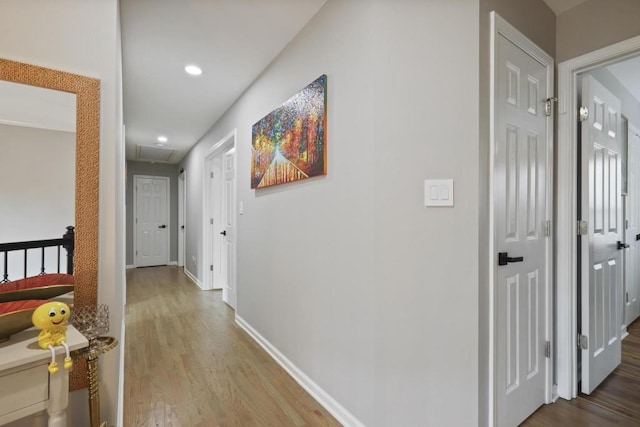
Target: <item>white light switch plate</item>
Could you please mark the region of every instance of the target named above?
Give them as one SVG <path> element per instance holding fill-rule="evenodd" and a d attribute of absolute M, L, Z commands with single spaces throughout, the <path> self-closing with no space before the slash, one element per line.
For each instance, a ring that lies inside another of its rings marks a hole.
<path fill-rule="evenodd" d="M 437 206 L 454 206 L 454 196 L 453 179 L 428 179 L 424 181 L 424 203 L 426 207 Z"/>

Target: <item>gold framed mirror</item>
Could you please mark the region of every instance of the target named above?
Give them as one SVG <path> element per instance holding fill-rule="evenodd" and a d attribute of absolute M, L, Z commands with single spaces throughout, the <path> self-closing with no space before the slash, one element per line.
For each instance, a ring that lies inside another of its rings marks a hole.
<path fill-rule="evenodd" d="M 75 285 L 74 306 L 95 306 L 97 302 L 98 256 L 99 194 L 100 95 L 100 80 L 70 73 L 0 58 L 0 80 L 76 94 L 76 135 L 75 158 L 75 231 L 74 276 Z M 87 387 L 84 363 L 79 365 L 72 373 L 70 380 L 72 390 Z"/>

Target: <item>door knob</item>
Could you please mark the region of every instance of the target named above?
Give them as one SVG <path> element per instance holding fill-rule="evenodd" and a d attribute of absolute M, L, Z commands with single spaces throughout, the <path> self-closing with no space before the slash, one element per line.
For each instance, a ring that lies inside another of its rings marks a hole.
<path fill-rule="evenodd" d="M 157 228 L 164 229 L 166 228 L 166 225 L 161 225 Z"/>
<path fill-rule="evenodd" d="M 630 246 L 629 244 L 622 243 L 621 241 L 617 241 L 617 249 L 619 250 L 627 248 L 631 247 Z"/>
<path fill-rule="evenodd" d="M 498 255 L 498 265 L 501 266 L 507 265 L 508 263 L 517 262 L 523 262 L 525 258 L 521 257 L 509 257 L 507 252 L 500 252 Z"/>
<path fill-rule="evenodd" d="M 182 224 L 181 229 L 185 229 L 185 226 L 183 225 Z"/>
<path fill-rule="evenodd" d="M 224 231 L 220 232 L 221 235 L 226 236 L 227 234 L 225 229 Z"/>

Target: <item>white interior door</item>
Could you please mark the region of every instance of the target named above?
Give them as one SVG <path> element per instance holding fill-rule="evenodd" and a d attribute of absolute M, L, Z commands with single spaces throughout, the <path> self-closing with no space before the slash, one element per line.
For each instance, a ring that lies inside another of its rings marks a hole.
<path fill-rule="evenodd" d="M 134 181 L 136 192 L 135 228 L 136 240 L 136 267 L 142 267 L 168 264 L 168 232 L 169 228 L 168 205 L 168 178 L 156 177 L 146 177 L 136 176 Z"/>
<path fill-rule="evenodd" d="M 582 348 L 581 392 L 588 394 L 592 392 L 621 362 L 620 326 L 622 322 L 621 310 L 623 306 L 620 300 L 622 292 L 622 252 L 620 245 L 623 238 L 621 189 L 621 158 L 620 117 L 621 105 L 619 100 L 589 74 L 582 77 L 582 106 L 589 108 L 589 117 L 581 124 L 582 176 L 581 208 L 582 218 L 588 222 L 588 233 L 582 236 L 581 251 L 581 294 L 582 314 L 581 318 Z"/>
<path fill-rule="evenodd" d="M 209 264 L 209 275 L 210 279 L 209 286 L 210 289 L 223 289 L 224 279 L 223 242 L 223 237 L 221 233 L 223 230 L 222 207 L 223 199 L 223 186 L 222 159 L 221 155 L 217 155 L 208 158 L 209 182 L 209 193 L 208 197 L 209 203 L 209 222 L 208 227 L 210 247 L 209 250 L 210 257 Z"/>
<path fill-rule="evenodd" d="M 223 192 L 223 222 L 224 226 L 222 243 L 223 271 L 223 299 L 226 303 L 235 308 L 236 293 L 235 292 L 235 262 L 234 251 L 236 239 L 235 214 L 235 206 L 236 202 L 235 191 L 235 148 L 233 148 L 223 154 L 223 173 L 224 177 Z"/>
<path fill-rule="evenodd" d="M 546 300 L 548 296 L 548 269 L 550 241 L 547 236 L 549 172 L 548 165 L 548 134 L 553 122 L 545 113 L 545 101 L 551 91 L 549 77 L 552 65 L 542 63 L 499 33 L 496 42 L 495 142 L 494 153 L 494 226 L 496 254 L 495 286 L 497 299 L 496 308 L 496 371 L 497 425 L 502 426 L 514 426 L 519 424 L 545 402 L 549 368 L 546 359 L 547 333 Z"/>
<path fill-rule="evenodd" d="M 625 241 L 630 247 L 624 251 L 625 259 L 625 292 L 623 296 L 625 304 L 624 314 L 625 318 L 625 325 L 632 323 L 640 314 L 639 295 L 640 291 L 640 245 L 638 240 L 640 236 L 640 131 L 632 125 L 628 125 L 627 152 L 628 156 L 627 165 L 627 195 L 625 199 L 626 227 L 626 237 Z"/>
<path fill-rule="evenodd" d="M 185 263 L 185 241 L 186 237 L 185 214 L 186 201 L 185 196 L 185 188 L 186 178 L 185 173 L 183 170 L 178 177 L 178 267 L 184 267 Z"/>

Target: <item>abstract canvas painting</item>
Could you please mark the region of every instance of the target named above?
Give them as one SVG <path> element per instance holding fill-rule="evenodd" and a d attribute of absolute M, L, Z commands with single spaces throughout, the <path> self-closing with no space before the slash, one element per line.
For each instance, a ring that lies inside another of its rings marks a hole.
<path fill-rule="evenodd" d="M 305 179 L 315 176 L 326 174 L 326 75 L 322 75 L 288 100 L 281 106 L 264 117 L 252 126 L 251 189 L 266 187 Z"/>

